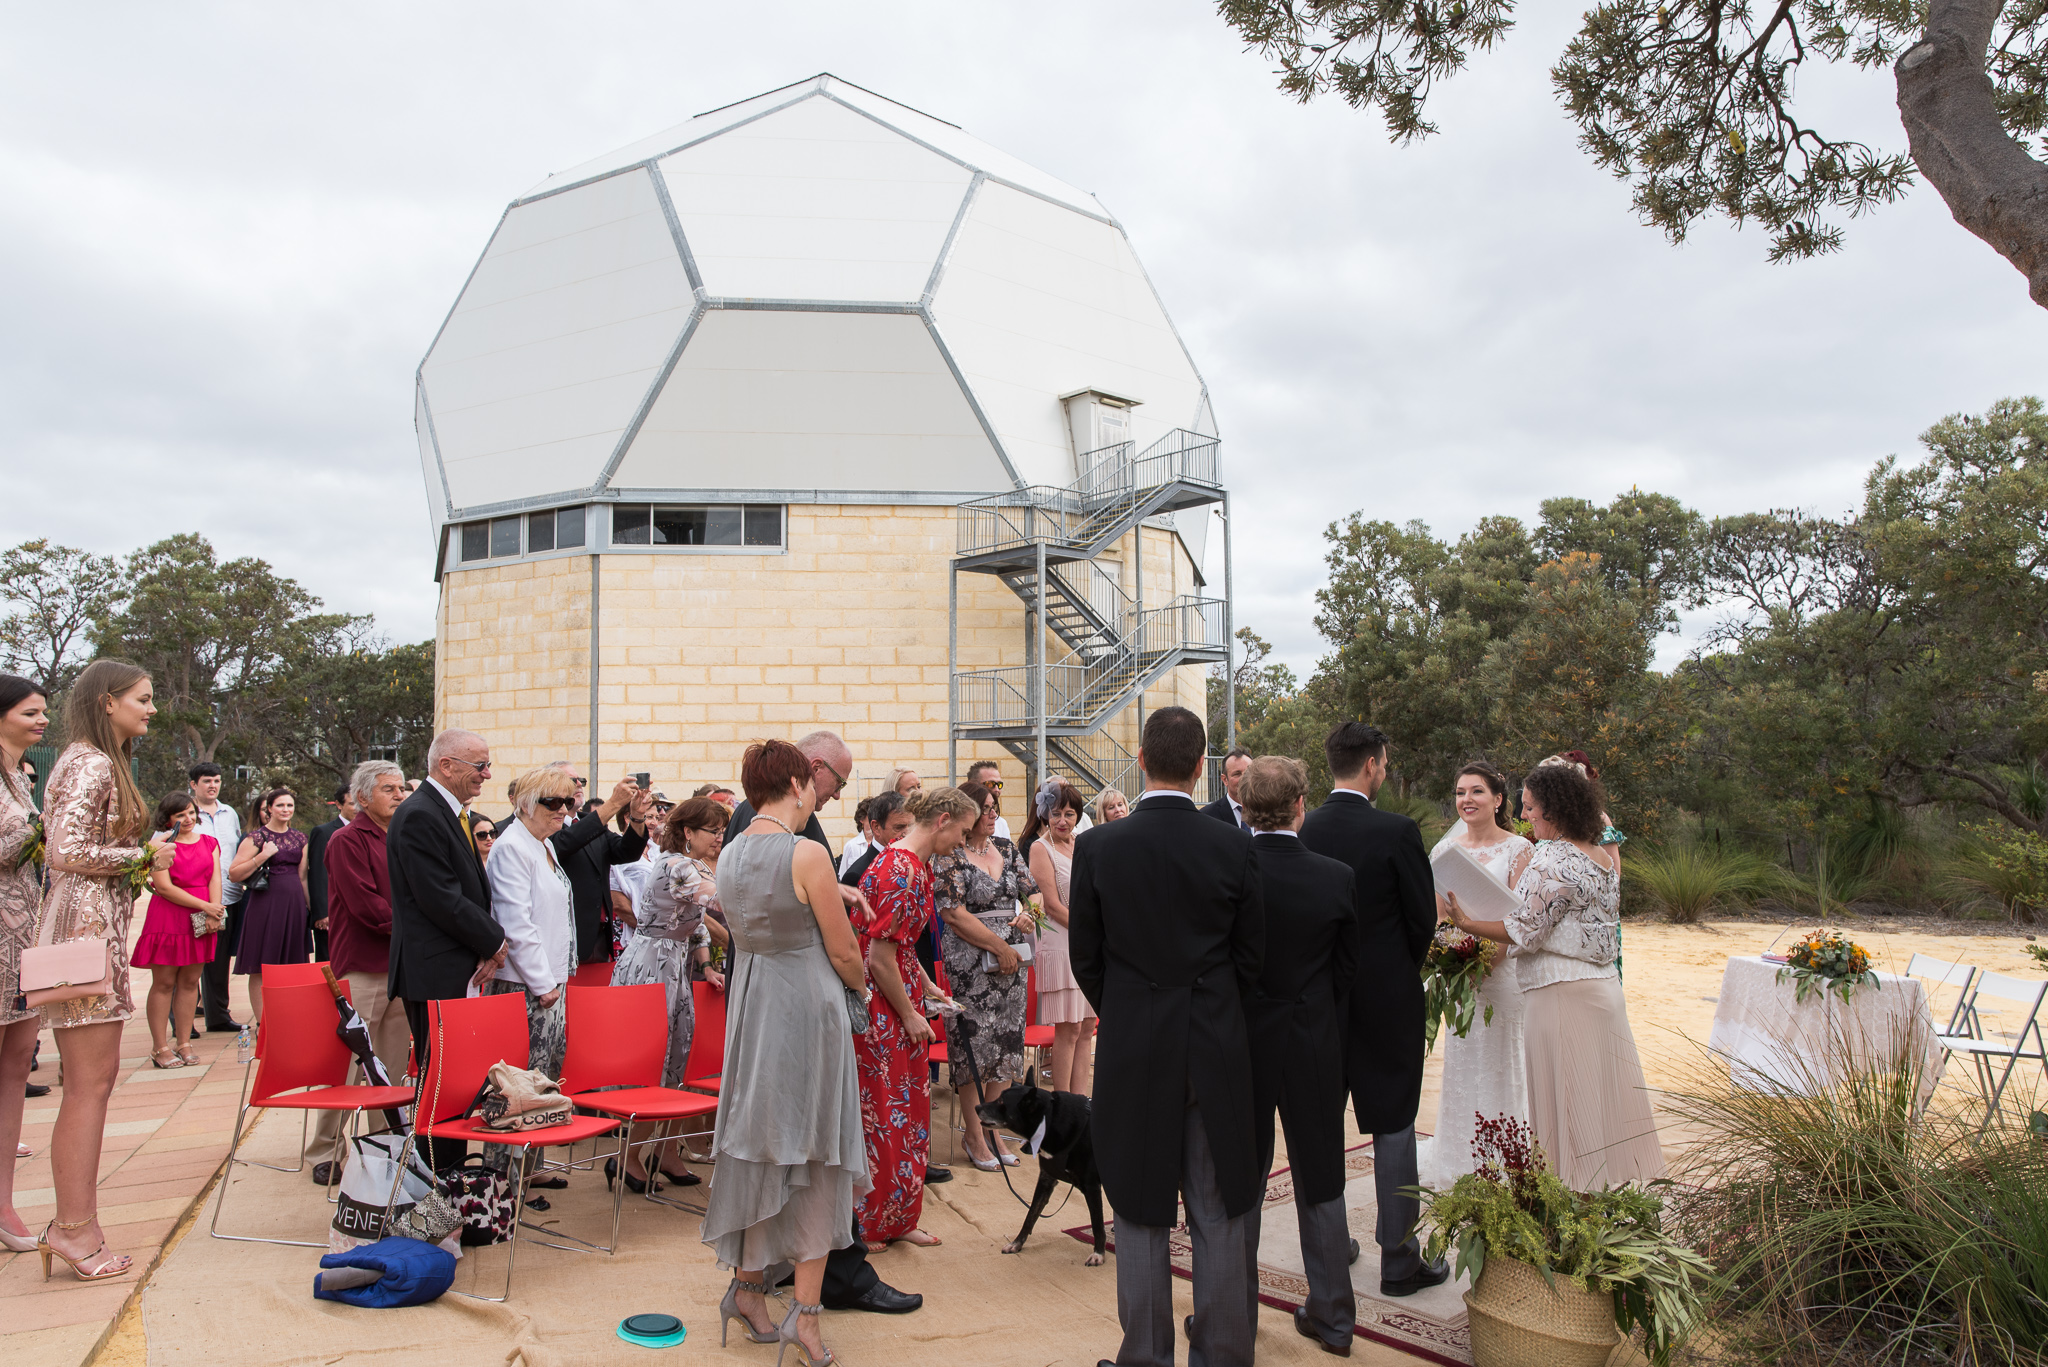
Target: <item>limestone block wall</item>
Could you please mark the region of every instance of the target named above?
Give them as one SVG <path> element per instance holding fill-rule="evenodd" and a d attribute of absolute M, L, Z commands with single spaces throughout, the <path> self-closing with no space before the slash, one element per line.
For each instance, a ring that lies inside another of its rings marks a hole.
<path fill-rule="evenodd" d="M 596 774 L 605 782 L 644 769 L 673 798 L 710 779 L 736 786 L 738 760 L 746 745 L 764 736 L 791 738 L 823 726 L 841 733 L 855 756 L 852 794 L 873 792 L 891 767 L 905 763 L 931 782 L 945 777 L 947 748 L 948 566 L 954 550 L 954 511 L 949 507 L 791 504 L 784 552 L 771 554 L 606 551 L 596 559 Z M 437 681 L 437 724 L 472 728 L 491 740 L 496 773 L 482 807 L 500 809 L 504 782 L 528 767 L 562 757 L 591 763 L 592 557 L 573 555 L 448 571 L 443 578 Z M 960 575 L 959 662 L 964 670 L 1026 663 L 1026 618 L 1020 601 L 992 575 Z M 1175 537 L 1147 531 L 1147 597 L 1156 604 L 1192 579 Z M 960 773 L 972 759 L 996 759 L 1005 769 L 1005 814 L 1022 826 L 1025 778 L 1022 767 L 997 745 L 961 747 Z M 1148 692 L 1147 706 L 1204 706 L 1203 670 L 1189 666 L 1175 671 Z M 850 833 L 851 800 L 823 813 L 835 842 Z M 1126 717 L 1120 739 L 1134 750 L 1136 735 Z"/>

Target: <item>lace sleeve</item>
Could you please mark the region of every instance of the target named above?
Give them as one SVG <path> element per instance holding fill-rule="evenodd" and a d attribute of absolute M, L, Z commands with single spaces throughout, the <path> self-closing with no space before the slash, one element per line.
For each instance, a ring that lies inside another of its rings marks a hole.
<path fill-rule="evenodd" d="M 1028 864 L 1018 850 L 1015 844 L 1007 841 L 1001 841 L 1005 852 L 1006 871 L 1011 878 L 1015 897 L 1020 901 L 1039 893 L 1038 884 L 1029 870 Z"/>
<path fill-rule="evenodd" d="M 940 857 L 933 862 L 932 875 L 935 908 L 942 917 L 949 911 L 963 908 L 966 902 L 966 861 L 958 852 Z"/>
<path fill-rule="evenodd" d="M 1570 846 L 1547 843 L 1538 847 L 1516 887 L 1523 906 L 1507 915 L 1506 927 L 1515 944 L 1526 950 L 1541 950 L 1595 963 L 1610 963 L 1619 951 L 1618 924 L 1604 915 L 1597 878 L 1601 872 Z"/>
<path fill-rule="evenodd" d="M 140 854 L 141 845 L 108 845 L 103 830 L 115 794 L 111 761 L 95 751 L 69 766 L 61 766 L 52 781 L 46 820 L 50 865 L 62 871 L 98 876 L 113 876 Z"/>

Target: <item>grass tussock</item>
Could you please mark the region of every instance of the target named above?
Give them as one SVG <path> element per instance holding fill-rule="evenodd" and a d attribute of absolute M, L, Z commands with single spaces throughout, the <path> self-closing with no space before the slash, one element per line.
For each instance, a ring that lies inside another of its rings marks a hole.
<path fill-rule="evenodd" d="M 1725 1070 L 1702 1069 L 1707 1082 L 1667 1098 L 1667 1106 L 1692 1133 L 1671 1212 L 1682 1232 L 1715 1264 L 1716 1358 L 1742 1362 L 1952 1364 L 1987 1367 L 2048 1362 L 2048 1146 L 2021 1128 L 1995 1127 L 1983 1136 L 1959 1119 L 1915 1112 L 1922 1080 L 1904 1064 L 1885 1072 L 1853 1074 L 1831 1085 L 1807 1079 L 1804 1093 L 1748 1091 L 1729 1085 Z"/>
<path fill-rule="evenodd" d="M 1684 843 L 1654 851 L 1634 852 L 1622 862 L 1624 883 L 1633 883 L 1644 905 L 1677 923 L 1696 923 L 1712 910 L 1733 906 L 1745 906 L 1779 889 L 1783 880 L 1781 872 L 1765 858 L 1745 852 L 1701 843 Z"/>

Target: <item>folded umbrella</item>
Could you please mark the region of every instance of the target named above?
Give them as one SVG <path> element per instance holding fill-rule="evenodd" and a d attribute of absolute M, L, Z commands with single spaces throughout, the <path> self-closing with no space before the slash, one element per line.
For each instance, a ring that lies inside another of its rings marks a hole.
<path fill-rule="evenodd" d="M 373 1086 L 392 1086 L 391 1080 L 386 1069 L 375 1053 L 367 1026 L 356 1011 L 329 964 L 321 964 L 321 973 L 334 998 L 339 1019 L 335 1033 L 355 1056 L 363 1070 L 366 1084 Z M 386 1108 L 383 1112 L 389 1132 L 404 1133 L 407 1128 L 401 1111 Z"/>

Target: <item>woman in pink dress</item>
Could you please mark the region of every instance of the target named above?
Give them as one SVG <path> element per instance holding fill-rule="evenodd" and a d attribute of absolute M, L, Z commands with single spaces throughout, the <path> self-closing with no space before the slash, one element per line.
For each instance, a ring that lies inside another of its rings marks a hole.
<path fill-rule="evenodd" d="M 1092 1084 L 1092 1044 L 1097 1021 L 1071 969 L 1068 940 L 1068 889 L 1076 828 L 1084 807 L 1080 793 L 1071 786 L 1054 781 L 1039 791 L 1023 838 L 1029 843 L 1031 871 L 1041 895 L 1047 925 L 1038 933 L 1034 964 L 1039 1001 L 1037 1021 L 1054 1029 L 1050 1079 L 1053 1090 L 1088 1094 Z"/>
<path fill-rule="evenodd" d="M 160 856 L 151 880 L 151 894 L 143 930 L 131 960 L 134 966 L 151 968 L 152 982 L 144 1008 L 152 1039 L 152 1064 L 159 1069 L 197 1064 L 197 1058 L 175 1023 L 193 1019 L 202 967 L 213 960 L 224 913 L 217 841 L 196 829 L 197 810 L 190 793 L 180 792 L 166 796 L 157 807 L 151 830 L 172 832 L 168 861 Z"/>

